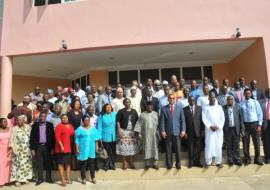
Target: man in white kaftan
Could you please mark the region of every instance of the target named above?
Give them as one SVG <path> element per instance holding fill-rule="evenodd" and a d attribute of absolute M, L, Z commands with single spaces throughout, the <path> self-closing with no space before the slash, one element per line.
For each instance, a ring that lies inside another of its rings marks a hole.
<path fill-rule="evenodd" d="M 203 108 L 202 115 L 202 119 L 205 126 L 205 155 L 206 167 L 210 166 L 212 162 L 212 158 L 215 157 L 215 161 L 216 165 L 217 166 L 221 168 L 222 166 L 222 155 L 223 133 L 223 128 L 225 120 L 225 118 L 223 110 L 221 106 L 217 104 L 216 100 L 215 95 L 211 93 L 209 96 L 209 105 L 207 105 Z"/>

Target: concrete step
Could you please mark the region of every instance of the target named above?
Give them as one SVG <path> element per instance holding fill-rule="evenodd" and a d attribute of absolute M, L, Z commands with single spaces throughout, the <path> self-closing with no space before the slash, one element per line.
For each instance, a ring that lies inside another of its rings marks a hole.
<path fill-rule="evenodd" d="M 242 177 L 259 174 L 270 174 L 270 165 L 258 166 L 252 164 L 248 166 L 240 166 L 242 167 L 235 166 L 229 167 L 228 165 L 224 165 L 224 167 L 220 169 L 215 166 L 212 166 L 208 168 L 196 168 L 194 167 L 190 169 L 186 167 L 184 167 L 180 170 L 173 168 L 170 171 L 165 168 L 161 168 L 158 170 L 150 169 L 146 171 L 143 169 L 139 169 L 135 170 L 127 169 L 128 170 L 117 169 L 113 171 L 106 171 L 100 170 L 96 173 L 96 177 L 97 181 L 112 180 L 146 180 L 169 179 L 192 178 L 198 178 L 221 177 Z M 80 171 L 72 171 L 72 180 L 76 181 L 80 181 Z M 53 174 L 53 180 L 59 180 L 58 172 L 54 171 Z"/>

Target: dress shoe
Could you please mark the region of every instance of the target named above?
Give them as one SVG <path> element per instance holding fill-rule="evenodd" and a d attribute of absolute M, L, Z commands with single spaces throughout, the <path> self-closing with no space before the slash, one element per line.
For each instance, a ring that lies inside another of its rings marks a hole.
<path fill-rule="evenodd" d="M 147 170 L 151 167 L 149 165 L 145 165 L 145 168 L 143 169 Z"/>
<path fill-rule="evenodd" d="M 264 163 L 260 161 L 256 161 L 253 163 L 261 166 L 265 164 Z"/>
<path fill-rule="evenodd" d="M 159 170 L 159 169 L 158 165 L 153 165 L 153 169 L 158 170 Z"/>
<path fill-rule="evenodd" d="M 45 181 L 41 180 L 36 181 L 36 184 L 35 185 L 37 186 L 43 183 Z"/>
<path fill-rule="evenodd" d="M 181 168 L 181 166 L 179 165 L 177 165 L 175 166 L 177 170 L 180 170 Z"/>
<path fill-rule="evenodd" d="M 209 168 L 211 166 L 209 164 L 205 164 L 204 166 L 205 168 Z"/>
<path fill-rule="evenodd" d="M 192 168 L 193 166 L 192 162 L 191 164 L 190 162 L 188 165 L 188 168 Z"/>
<path fill-rule="evenodd" d="M 252 163 L 251 162 L 250 160 L 245 160 L 245 163 L 244 163 L 246 166 Z"/>
<path fill-rule="evenodd" d="M 215 165 L 219 168 L 223 168 L 223 164 L 217 164 Z"/>
<path fill-rule="evenodd" d="M 173 167 L 171 165 L 167 165 L 167 169 L 169 170 Z"/>
<path fill-rule="evenodd" d="M 203 168 L 203 165 L 200 163 L 198 163 L 193 166 L 195 166 L 201 168 Z"/>
<path fill-rule="evenodd" d="M 270 160 L 266 160 L 265 163 L 266 164 L 270 164 Z"/>
<path fill-rule="evenodd" d="M 231 166 L 235 165 L 234 164 L 232 161 L 228 161 L 228 165 Z"/>
<path fill-rule="evenodd" d="M 54 181 L 50 178 L 48 178 L 47 177 L 46 182 L 52 184 L 53 182 Z"/>
<path fill-rule="evenodd" d="M 237 161 L 236 163 L 235 161 L 235 165 L 240 166 L 242 166 L 242 162 L 241 161 Z"/>

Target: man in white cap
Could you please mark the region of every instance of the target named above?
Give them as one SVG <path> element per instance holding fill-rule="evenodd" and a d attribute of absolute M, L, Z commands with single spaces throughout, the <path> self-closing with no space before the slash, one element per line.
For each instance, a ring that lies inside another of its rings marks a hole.
<path fill-rule="evenodd" d="M 153 97 L 155 97 L 159 99 L 163 96 L 164 96 L 164 90 L 162 88 L 161 84 L 159 80 L 155 80 L 154 82 L 154 86 Z"/>
<path fill-rule="evenodd" d="M 136 86 L 132 86 L 130 90 L 130 94 L 129 98 L 131 102 L 131 108 L 136 110 L 138 115 L 138 117 L 141 113 L 141 95 L 139 98 L 137 94 L 138 90 L 137 92 L 138 88 Z"/>

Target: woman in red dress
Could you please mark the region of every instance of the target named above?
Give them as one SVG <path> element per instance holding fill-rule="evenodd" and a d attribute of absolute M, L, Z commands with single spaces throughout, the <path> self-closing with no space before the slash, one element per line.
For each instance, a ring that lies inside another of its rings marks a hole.
<path fill-rule="evenodd" d="M 69 125 L 68 116 L 65 114 L 61 116 L 61 123 L 56 126 L 55 132 L 56 144 L 55 149 L 56 157 L 58 165 L 58 168 L 61 180 L 61 185 L 66 187 L 66 183 L 71 184 L 72 182 L 70 177 L 71 151 L 71 144 L 70 140 L 73 135 L 74 137 L 74 128 L 70 123 Z M 67 180 L 65 179 L 64 172 L 64 168 L 66 168 L 66 172 Z"/>

